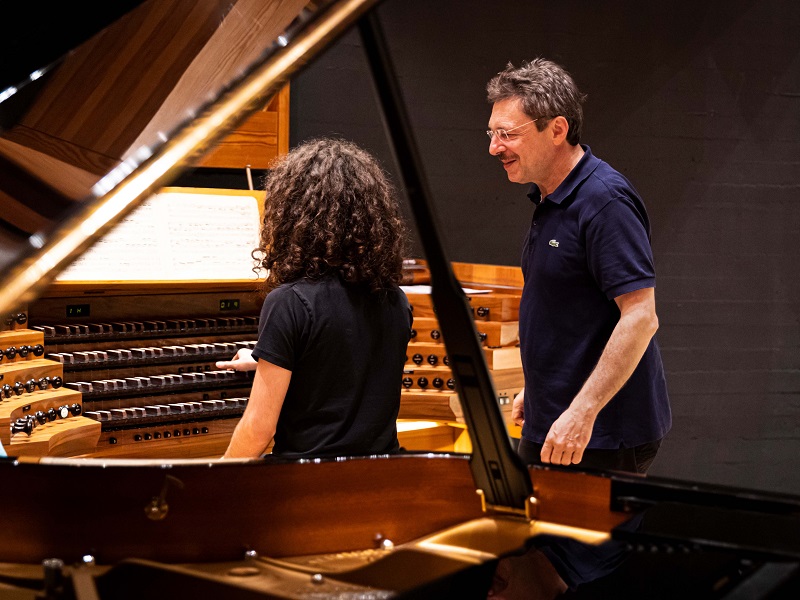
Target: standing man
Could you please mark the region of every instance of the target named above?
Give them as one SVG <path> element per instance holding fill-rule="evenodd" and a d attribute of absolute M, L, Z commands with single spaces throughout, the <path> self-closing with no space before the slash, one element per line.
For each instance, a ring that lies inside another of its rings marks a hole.
<path fill-rule="evenodd" d="M 655 278 L 648 216 L 639 194 L 625 177 L 591 153 L 589 146 L 580 144 L 584 97 L 567 71 L 550 61 L 539 58 L 516 67 L 510 64 L 487 83 L 487 99 L 493 106 L 489 122 L 490 154 L 500 160 L 511 182 L 531 185 L 528 195 L 535 207 L 522 255 L 524 282 L 519 318 L 525 389 L 515 398 L 512 416 L 523 428 L 518 452 L 528 464 L 578 465 L 588 468 L 646 473 L 672 423 L 661 353 L 654 336 L 658 326 L 654 296 Z"/>

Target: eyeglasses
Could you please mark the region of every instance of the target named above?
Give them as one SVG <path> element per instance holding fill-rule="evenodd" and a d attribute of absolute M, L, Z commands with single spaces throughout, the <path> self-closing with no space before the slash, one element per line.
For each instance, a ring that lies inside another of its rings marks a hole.
<path fill-rule="evenodd" d="M 487 129 L 486 133 L 490 140 L 490 141 L 494 138 L 495 134 L 501 142 L 507 142 L 515 136 L 519 136 L 524 135 L 525 132 L 514 134 L 510 133 L 524 126 L 535 122 L 539 120 L 539 118 L 537 118 L 509 129 L 500 128 L 495 130 Z"/>

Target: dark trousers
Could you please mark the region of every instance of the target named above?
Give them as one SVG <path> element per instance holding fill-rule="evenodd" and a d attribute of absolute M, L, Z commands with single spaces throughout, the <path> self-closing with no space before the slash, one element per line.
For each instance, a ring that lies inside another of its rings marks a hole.
<path fill-rule="evenodd" d="M 580 469 L 609 470 L 632 472 L 642 474 L 646 473 L 655 458 L 662 440 L 659 440 L 630 448 L 610 449 L 588 449 L 584 451 L 583 458 L 579 464 L 570 466 Z M 519 443 L 517 451 L 525 464 L 532 465 L 542 465 L 541 456 L 542 445 L 523 439 Z"/>

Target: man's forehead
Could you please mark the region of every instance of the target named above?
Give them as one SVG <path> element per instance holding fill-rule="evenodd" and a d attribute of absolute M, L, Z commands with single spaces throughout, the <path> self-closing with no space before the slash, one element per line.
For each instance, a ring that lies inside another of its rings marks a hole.
<path fill-rule="evenodd" d="M 492 125 L 509 125 L 514 124 L 522 118 L 528 118 L 522 107 L 522 101 L 518 98 L 510 98 L 495 102 L 493 106 L 489 122 Z"/>

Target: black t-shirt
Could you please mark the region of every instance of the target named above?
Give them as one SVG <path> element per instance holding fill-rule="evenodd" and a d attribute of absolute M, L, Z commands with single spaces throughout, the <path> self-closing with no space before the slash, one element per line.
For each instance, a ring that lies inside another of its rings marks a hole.
<path fill-rule="evenodd" d="M 252 355 L 293 372 L 278 422 L 272 454 L 293 458 L 318 456 L 380 454 L 398 450 L 396 421 L 399 410 L 401 382 L 412 320 L 408 299 L 397 286 L 385 293 L 373 294 L 364 286 L 346 284 L 335 274 L 316 280 L 303 279 L 277 287 L 267 295 L 261 312 L 258 341 Z"/>

